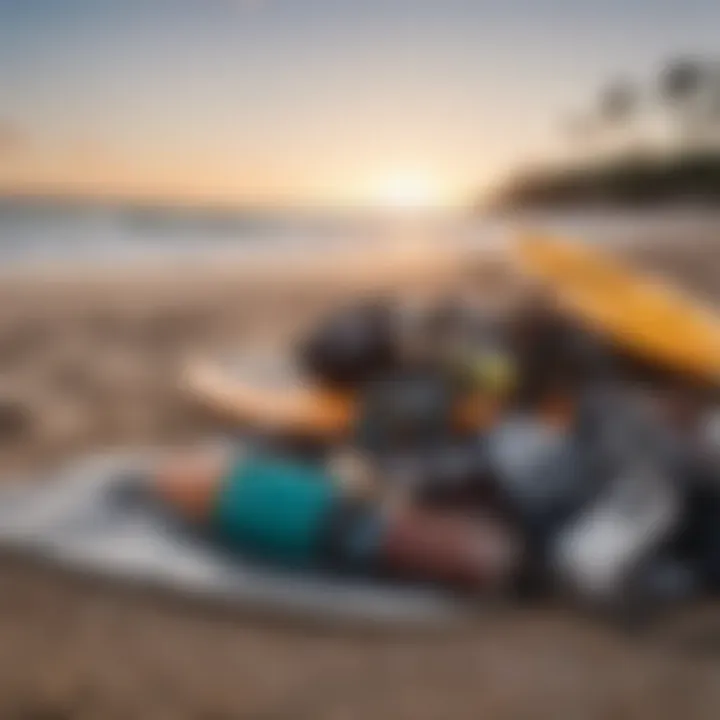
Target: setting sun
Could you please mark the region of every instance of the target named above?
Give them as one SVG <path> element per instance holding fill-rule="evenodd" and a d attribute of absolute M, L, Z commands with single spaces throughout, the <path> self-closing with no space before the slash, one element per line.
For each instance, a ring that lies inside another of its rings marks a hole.
<path fill-rule="evenodd" d="M 383 207 L 401 210 L 413 210 L 438 207 L 446 204 L 447 200 L 438 184 L 430 176 L 417 173 L 399 173 L 389 176 L 379 183 L 373 193 L 373 200 Z"/>

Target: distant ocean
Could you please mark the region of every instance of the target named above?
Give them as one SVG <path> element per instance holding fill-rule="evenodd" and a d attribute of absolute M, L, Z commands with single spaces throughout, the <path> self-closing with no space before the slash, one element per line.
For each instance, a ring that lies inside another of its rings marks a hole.
<path fill-rule="evenodd" d="M 509 236 L 519 227 L 541 227 L 593 239 L 614 239 L 639 232 L 666 232 L 677 224 L 679 232 L 687 225 L 710 224 L 717 229 L 720 225 L 716 216 L 699 218 L 696 212 L 612 214 L 606 213 L 540 214 L 499 218 L 479 217 L 470 213 L 454 216 L 412 217 L 353 214 L 328 214 L 291 211 L 257 211 L 176 207 L 154 207 L 113 204 L 0 199 L 0 265 L 6 269 L 38 265 L 77 265 L 130 264 L 151 260 L 180 262 L 229 257 L 238 260 L 256 254 L 290 261 L 294 258 L 309 260 L 316 254 L 340 248 L 383 247 L 414 237 L 441 244 L 480 245 L 499 241 Z"/>
<path fill-rule="evenodd" d="M 486 233 L 489 225 L 468 215 L 412 217 L 382 214 L 267 210 L 254 211 L 219 208 L 157 207 L 115 204 L 0 199 L 0 264 L 5 268 L 45 265 L 77 265 L 130 264 L 154 260 L 179 262 L 230 258 L 237 260 L 254 256 L 283 259 L 311 259 L 315 254 L 343 248 L 384 247 L 411 237 L 435 238 L 439 242 L 471 242 L 477 230 Z"/>
<path fill-rule="evenodd" d="M 329 214 L 292 211 L 254 211 L 212 208 L 156 207 L 13 200 L 0 198 L 0 262 L 5 267 L 54 264 L 68 265 L 141 262 L 151 259 L 191 260 L 202 258 L 242 257 L 254 254 L 285 256 L 297 254 L 304 256 L 337 248 L 393 242 L 398 236 L 416 231 L 416 224 L 384 217 L 359 214 Z M 467 229 L 467 221 L 454 218 L 422 220 L 423 231 L 457 235 Z"/>

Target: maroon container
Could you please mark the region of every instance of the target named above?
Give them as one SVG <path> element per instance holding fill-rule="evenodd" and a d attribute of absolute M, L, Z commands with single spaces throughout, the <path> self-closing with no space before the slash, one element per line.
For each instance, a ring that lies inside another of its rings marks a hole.
<path fill-rule="evenodd" d="M 521 563 L 521 547 L 517 536 L 508 525 L 498 519 L 489 516 L 467 517 L 414 509 L 399 511 L 389 518 L 380 553 L 381 565 L 384 571 L 393 577 L 432 583 L 475 592 L 486 591 L 496 592 L 509 586 L 517 576 Z"/>

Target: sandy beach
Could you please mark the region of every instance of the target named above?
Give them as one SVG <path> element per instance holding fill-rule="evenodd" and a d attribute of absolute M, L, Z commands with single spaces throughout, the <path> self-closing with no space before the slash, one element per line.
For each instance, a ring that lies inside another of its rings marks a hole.
<path fill-rule="evenodd" d="M 631 718 L 715 720 L 720 702 L 720 647 L 702 654 L 623 636 L 598 623 L 554 611 L 508 611 L 482 619 L 462 633 L 414 637 L 369 636 L 267 626 L 233 613 L 214 614 L 205 609 L 93 585 L 13 561 L 3 561 L 0 573 L 0 718 L 63 720 L 91 718 L 310 720 L 485 718 L 489 720 Z M 352 261 L 334 265 L 331 259 L 309 271 L 231 266 L 56 274 L 48 271 L 6 277 L 0 285 L 0 468 L 3 475 L 43 467 L 104 447 L 193 442 L 219 431 L 218 420 L 187 399 L 178 387 L 179 368 L 188 356 L 292 338 L 323 311 L 358 294 L 371 291 L 437 292 L 469 286 L 495 300 L 511 293 L 513 280 L 498 258 L 482 255 L 468 259 L 446 254 L 439 258 Z M 620 250 L 640 265 L 667 273 L 706 298 L 720 293 L 720 235 L 652 243 L 646 238 L 625 244 Z M 711 610 L 709 618 L 720 632 L 720 619 Z"/>
<path fill-rule="evenodd" d="M 266 343 L 288 343 L 324 311 L 366 293 L 393 293 L 402 288 L 416 294 L 452 288 L 461 275 L 472 277 L 456 254 L 414 255 L 409 261 L 392 254 L 348 253 L 302 267 L 276 262 L 273 266 L 233 263 L 166 268 L 154 266 L 120 270 L 112 268 L 77 271 L 37 270 L 7 275 L 0 283 L 0 462 L 6 472 L 105 446 L 181 441 L 212 431 L 212 421 L 180 391 L 180 368 L 188 358 Z"/>

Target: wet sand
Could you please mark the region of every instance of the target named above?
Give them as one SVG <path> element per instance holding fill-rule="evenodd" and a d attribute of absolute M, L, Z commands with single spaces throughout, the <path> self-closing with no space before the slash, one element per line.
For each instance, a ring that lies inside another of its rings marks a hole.
<path fill-rule="evenodd" d="M 473 627 L 443 635 L 397 637 L 277 627 L 238 615 L 95 585 L 12 560 L 0 563 L 0 718 L 55 719 L 94 718 L 311 720 L 481 718 L 491 720 L 629 718 L 716 719 L 720 710 L 720 617 L 710 609 L 703 653 L 624 636 L 599 623 L 555 611 L 517 610 L 479 619 Z M 400 274 L 391 266 L 302 275 L 274 277 L 237 268 L 84 275 L 9 278 L 0 285 L 0 467 L 3 475 L 28 467 L 50 466 L 74 455 L 107 446 L 158 443 L 187 443 L 218 431 L 218 421 L 187 400 L 178 389 L 178 367 L 189 354 L 291 337 L 326 309 L 364 290 L 442 291 L 461 282 L 480 289 L 492 300 L 511 291 L 511 280 L 499 263 L 476 260 L 462 263 L 431 263 Z M 700 292 L 717 295 L 720 290 L 720 237 L 661 244 L 633 243 L 622 250 L 644 266 L 669 272 Z"/>

